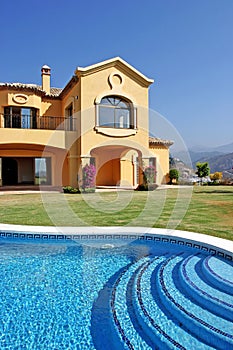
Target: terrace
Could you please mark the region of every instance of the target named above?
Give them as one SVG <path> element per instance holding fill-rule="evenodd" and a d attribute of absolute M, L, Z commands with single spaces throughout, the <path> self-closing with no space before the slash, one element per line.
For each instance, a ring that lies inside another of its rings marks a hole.
<path fill-rule="evenodd" d="M 57 116 L 38 116 L 32 113 L 28 114 L 28 113 L 23 114 L 21 113 L 5 113 L 0 115 L 0 119 L 2 120 L 1 126 L 4 128 L 31 129 L 57 130 L 76 131 L 76 118 L 71 116 L 67 117 Z"/>

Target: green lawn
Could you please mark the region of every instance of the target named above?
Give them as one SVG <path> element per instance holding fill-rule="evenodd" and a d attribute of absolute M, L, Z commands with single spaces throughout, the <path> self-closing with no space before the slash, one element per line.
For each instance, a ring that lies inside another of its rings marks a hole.
<path fill-rule="evenodd" d="M 167 228 L 175 228 L 183 230 L 199 232 L 228 239 L 233 240 L 233 186 L 224 186 L 208 187 L 204 186 L 202 187 L 194 187 L 192 193 L 190 189 L 179 189 L 157 190 L 153 192 L 134 192 L 128 191 L 116 192 L 98 193 L 82 195 L 78 194 L 76 195 L 47 193 L 42 196 L 38 193 L 32 194 L 10 194 L 0 195 L 0 222 L 11 224 L 71 226 L 143 226 Z"/>

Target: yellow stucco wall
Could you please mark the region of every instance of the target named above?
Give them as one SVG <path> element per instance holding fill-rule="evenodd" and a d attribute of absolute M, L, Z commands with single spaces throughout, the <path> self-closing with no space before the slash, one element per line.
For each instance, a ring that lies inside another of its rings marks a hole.
<path fill-rule="evenodd" d="M 101 100 L 102 97 L 110 95 L 116 95 L 129 99 L 137 109 L 137 130 L 135 135 L 127 136 L 127 139 L 148 148 L 148 89 L 142 86 L 124 73 L 114 67 L 112 67 L 80 78 L 81 80 L 81 116 L 82 120 L 81 133 L 82 137 L 81 148 L 81 154 L 88 154 L 92 148 L 96 146 L 96 144 L 103 144 L 111 139 L 114 143 L 114 138 L 97 132 L 94 128 L 96 124 L 96 100 Z M 123 83 L 120 85 L 111 86 L 109 82 L 109 77 L 114 74 L 118 74 L 122 77 Z"/>
<path fill-rule="evenodd" d="M 48 145 L 52 147 L 57 147 L 62 149 L 66 149 L 65 142 L 65 133 L 62 131 L 46 130 L 24 129 L 20 129 L 12 128 L 14 129 L 4 128 L 0 128 L 0 144 L 12 144 L 21 143 L 28 144 L 43 145 L 44 147 Z"/>
<path fill-rule="evenodd" d="M 53 98 L 45 98 L 34 92 L 24 91 L 21 92 L 16 90 L 4 89 L 6 90 L 0 90 L 0 113 L 2 114 L 4 111 L 4 107 L 9 106 L 21 107 L 23 108 L 30 107 L 38 109 L 38 114 L 41 116 L 45 115 L 48 116 L 62 116 L 62 105 L 61 101 Z M 18 102 L 20 98 L 20 94 L 26 100 L 22 103 Z"/>
<path fill-rule="evenodd" d="M 46 145 L 52 155 L 53 163 L 53 184 L 59 184 L 77 186 L 77 176 L 80 171 L 81 164 L 87 161 L 88 157 L 95 157 L 97 170 L 97 183 L 109 185 L 123 184 L 136 185 L 135 162 L 136 157 L 150 157 L 154 155 L 157 159 L 157 183 L 168 181 L 166 177 L 169 171 L 169 151 L 167 147 L 159 145 L 149 149 L 148 98 L 148 88 L 152 81 L 142 75 L 127 64 L 122 63 L 114 65 L 105 63 L 76 70 L 75 75 L 68 84 L 60 98 L 54 98 L 34 90 L 13 88 L 8 87 L 0 89 L 0 157 L 9 155 L 18 154 L 17 145 L 24 144 L 25 148 L 20 148 L 20 156 L 38 156 Z M 67 117 L 67 108 L 72 106 L 75 127 L 72 132 L 60 130 L 56 131 L 52 130 L 4 128 L 4 122 L 3 115 L 5 106 L 32 107 L 38 109 L 38 114 L 43 117 Z M 96 107 L 103 97 L 111 95 L 122 97 L 131 102 L 137 111 L 137 123 L 135 129 L 119 129 L 99 127 L 96 123 L 97 113 Z M 57 168 L 61 175 L 55 174 Z M 57 151 L 51 153 L 51 148 Z"/>
<path fill-rule="evenodd" d="M 152 152 L 156 158 L 157 176 L 157 183 L 162 184 L 160 183 L 166 184 L 169 180 L 168 173 L 169 175 L 169 151 L 168 147 L 161 145 L 156 146 L 150 147 L 151 154 Z"/>
<path fill-rule="evenodd" d="M 43 116 L 54 116 L 59 117 L 64 116 L 62 108 L 62 104 L 61 101 L 53 99 L 50 99 L 46 98 L 41 101 L 41 106 L 40 111 L 41 111 L 40 115 Z"/>

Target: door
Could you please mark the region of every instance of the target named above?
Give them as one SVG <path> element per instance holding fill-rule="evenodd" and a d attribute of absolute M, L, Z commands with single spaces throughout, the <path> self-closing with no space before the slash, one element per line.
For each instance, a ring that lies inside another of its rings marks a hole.
<path fill-rule="evenodd" d="M 17 185 L 18 181 L 18 165 L 16 160 L 12 158 L 2 158 L 2 182 L 3 186 L 12 185 Z"/>

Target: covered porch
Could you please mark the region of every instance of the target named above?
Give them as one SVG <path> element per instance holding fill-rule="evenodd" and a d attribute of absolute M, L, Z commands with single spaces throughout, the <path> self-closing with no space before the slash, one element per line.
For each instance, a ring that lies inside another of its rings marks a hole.
<path fill-rule="evenodd" d="M 18 190 L 22 189 L 27 190 L 39 190 L 41 186 L 47 190 L 61 188 L 63 183 L 66 179 L 68 171 L 67 170 L 67 162 L 66 160 L 67 156 L 66 151 L 52 147 L 47 147 L 46 151 L 43 145 L 31 145 L 29 150 L 25 144 L 2 144 L 0 147 L 0 190 Z"/>
<path fill-rule="evenodd" d="M 136 187 L 139 181 L 139 171 L 138 160 L 141 154 L 138 150 L 131 149 L 127 147 L 121 146 L 101 146 L 103 147 L 98 147 L 91 150 L 91 156 L 94 160 L 96 168 L 96 187 L 106 186 L 115 187 L 115 186 L 122 187 Z"/>
<path fill-rule="evenodd" d="M 156 167 L 156 158 L 143 155 L 143 150 L 124 145 L 107 145 L 93 148 L 90 153 L 90 157 L 89 161 L 95 165 L 96 169 L 96 188 L 116 188 L 129 189 L 136 188 L 138 185 L 143 183 L 144 169 L 153 164 L 155 170 Z M 156 182 L 156 177 L 153 181 Z"/>

